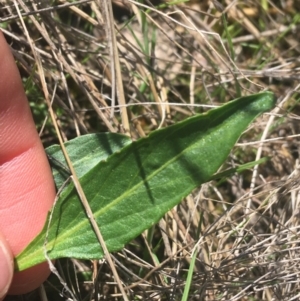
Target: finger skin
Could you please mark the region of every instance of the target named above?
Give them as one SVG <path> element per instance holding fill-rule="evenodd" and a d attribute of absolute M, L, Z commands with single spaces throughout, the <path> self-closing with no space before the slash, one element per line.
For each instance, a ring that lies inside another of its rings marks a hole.
<path fill-rule="evenodd" d="M 7 240 L 13 255 L 18 255 L 41 230 L 45 222 L 47 214 L 53 203 L 55 196 L 55 189 L 51 172 L 43 147 L 36 130 L 15 62 L 5 39 L 0 30 L 0 152 L 0 230 Z M 15 274 L 9 293 L 14 294 L 25 293 L 39 286 L 49 275 L 48 265 L 45 263 L 28 270 Z"/>
<path fill-rule="evenodd" d="M 0 300 L 4 300 L 3 299 L 6 294 L 12 279 L 13 275 L 13 256 L 11 253 L 10 247 L 9 247 L 8 243 L 5 238 L 0 231 L 0 284 Z"/>

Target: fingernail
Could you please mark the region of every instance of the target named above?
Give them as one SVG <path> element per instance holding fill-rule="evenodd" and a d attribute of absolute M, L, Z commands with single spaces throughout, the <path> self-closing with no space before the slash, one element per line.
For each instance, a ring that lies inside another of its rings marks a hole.
<path fill-rule="evenodd" d="M 2 241 L 0 241 L 0 292 L 0 299 L 6 294 L 9 288 L 13 275 L 13 261 L 10 252 L 7 247 L 5 243 Z"/>

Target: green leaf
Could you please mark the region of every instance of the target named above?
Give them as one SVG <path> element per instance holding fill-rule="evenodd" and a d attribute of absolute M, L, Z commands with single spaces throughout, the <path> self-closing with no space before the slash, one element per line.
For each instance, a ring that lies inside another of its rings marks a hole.
<path fill-rule="evenodd" d="M 96 134 L 90 134 L 78 137 L 65 143 L 65 146 L 74 168 L 79 179 L 84 176 L 84 175 L 100 162 L 106 159 L 111 155 L 125 146 L 131 143 L 131 139 L 124 135 L 108 133 L 100 133 Z M 59 145 L 54 145 L 47 148 L 46 151 L 53 169 L 52 171 L 55 183 L 57 188 L 60 188 L 70 175 L 64 156 Z"/>
<path fill-rule="evenodd" d="M 247 163 L 239 166 L 222 171 L 212 176 L 210 180 L 214 180 L 224 178 L 228 178 L 228 177 L 233 175 L 236 173 L 240 173 L 245 170 L 248 170 L 257 165 L 264 163 L 269 160 L 269 157 L 264 157 L 256 161 L 250 162 Z"/>
<path fill-rule="evenodd" d="M 209 181 L 225 160 L 237 140 L 250 123 L 260 114 L 273 108 L 275 101 L 273 94 L 269 92 L 240 98 L 202 115 L 197 115 L 175 125 L 153 132 L 147 137 L 131 143 L 98 163 L 80 177 L 80 182 L 84 190 L 107 246 L 110 252 L 120 250 L 123 246 L 142 232 L 157 222 L 165 213 L 178 203 L 195 188 L 205 182 Z M 42 231 L 21 254 L 16 257 L 16 265 L 19 271 L 39 263 L 45 261 L 43 245 L 47 234 L 47 253 L 50 259 L 65 257 L 88 259 L 102 258 L 103 253 L 75 190 L 74 185 L 70 184 L 61 194 L 53 209 L 51 224 L 47 231 L 47 223 Z M 115 135 L 107 134 L 110 139 Z"/>

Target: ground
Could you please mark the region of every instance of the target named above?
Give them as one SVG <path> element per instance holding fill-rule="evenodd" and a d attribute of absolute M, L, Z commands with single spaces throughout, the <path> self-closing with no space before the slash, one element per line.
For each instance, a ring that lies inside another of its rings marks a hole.
<path fill-rule="evenodd" d="M 275 1 L 260 0 L 250 1 L 116 1 L 112 2 L 113 14 L 108 1 L 14 1 L 3 0 L 0 5 L 0 27 L 11 47 L 21 74 L 37 127 L 45 148 L 57 142 L 57 136 L 52 122 L 48 117 L 47 98 L 48 92 L 64 141 L 86 133 L 103 132 L 117 132 L 130 135 L 131 139 L 136 140 L 159 128 L 165 127 L 239 97 L 267 90 L 276 93 L 277 104 L 273 111 L 265 114 L 254 122 L 242 136 L 223 165 L 222 170 L 235 167 L 264 158 L 264 162 L 227 178 L 203 184 L 174 208 L 157 224 L 130 243 L 121 251 L 112 255 L 118 274 L 130 300 L 298 300 L 300 295 L 299 208 L 299 79 L 300 25 L 299 4 L 297 0 Z M 95 262 L 65 259 L 57 261 L 57 268 L 77 299 L 112 300 L 123 300 L 108 264 L 105 260 Z M 52 275 L 44 285 L 49 300 L 65 300 L 70 297 L 56 276 Z M 22 300 L 38 300 L 38 292 L 25 295 Z M 42 79 L 47 83 L 43 88 Z"/>

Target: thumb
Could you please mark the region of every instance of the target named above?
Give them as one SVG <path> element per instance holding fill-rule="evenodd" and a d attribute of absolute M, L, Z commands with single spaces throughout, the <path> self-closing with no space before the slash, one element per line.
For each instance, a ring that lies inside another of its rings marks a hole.
<path fill-rule="evenodd" d="M 6 240 L 2 234 L 0 232 L 0 285 L 0 301 L 4 298 L 8 290 L 12 280 L 13 274 L 13 257 L 10 249 Z"/>

